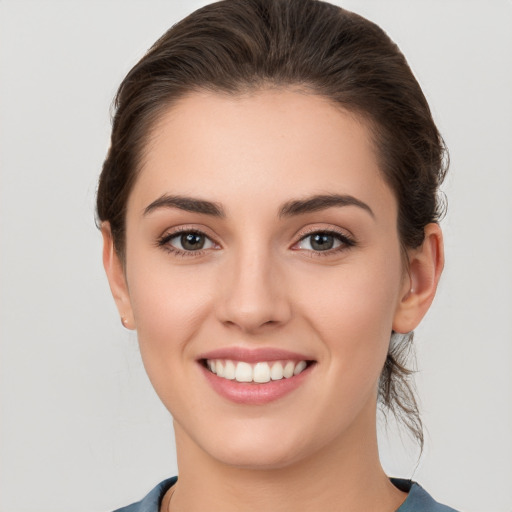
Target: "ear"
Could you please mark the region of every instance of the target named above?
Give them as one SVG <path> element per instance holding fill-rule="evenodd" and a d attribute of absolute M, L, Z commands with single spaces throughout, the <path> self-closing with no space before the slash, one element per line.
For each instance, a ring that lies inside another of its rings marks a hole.
<path fill-rule="evenodd" d="M 135 329 L 133 314 L 123 263 L 114 247 L 110 224 L 108 221 L 101 224 L 101 230 L 103 238 L 103 263 L 107 276 L 112 294 L 116 304 L 123 325 L 129 329 Z"/>
<path fill-rule="evenodd" d="M 444 253 L 442 233 L 441 229 L 437 223 L 430 223 L 425 228 L 425 238 L 420 247 L 409 251 L 409 263 L 408 274 L 404 279 L 404 283 L 401 292 L 401 299 L 396 310 L 393 325 L 393 331 L 400 333 L 407 333 L 415 329 L 428 310 L 434 298 L 439 280 L 444 264 Z"/>

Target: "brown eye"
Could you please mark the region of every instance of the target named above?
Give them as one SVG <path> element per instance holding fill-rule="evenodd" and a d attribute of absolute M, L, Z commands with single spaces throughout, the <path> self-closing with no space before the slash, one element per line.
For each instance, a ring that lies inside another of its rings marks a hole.
<path fill-rule="evenodd" d="M 310 236 L 310 244 L 313 250 L 322 251 L 332 249 L 334 246 L 335 240 L 334 236 L 326 233 L 318 233 Z"/>
<path fill-rule="evenodd" d="M 351 238 L 340 233 L 328 231 L 319 231 L 317 232 L 311 233 L 301 239 L 296 246 L 298 249 L 316 252 L 324 252 L 339 249 L 347 248 L 356 244 Z"/>
<path fill-rule="evenodd" d="M 196 233 L 185 233 L 180 235 L 180 239 L 181 245 L 183 249 L 191 251 L 203 249 L 205 244 L 206 237 L 204 235 Z"/>
<path fill-rule="evenodd" d="M 216 247 L 215 243 L 207 236 L 203 233 L 198 231 L 184 231 L 178 233 L 167 235 L 159 241 L 159 246 L 166 246 L 171 250 L 181 252 L 187 252 L 191 253 L 197 251 L 214 248 Z"/>

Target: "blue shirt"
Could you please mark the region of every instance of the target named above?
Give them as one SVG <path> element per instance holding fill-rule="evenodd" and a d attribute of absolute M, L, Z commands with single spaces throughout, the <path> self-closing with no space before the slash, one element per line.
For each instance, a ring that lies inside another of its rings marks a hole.
<path fill-rule="evenodd" d="M 409 480 L 392 478 L 391 480 L 394 485 L 401 490 L 408 493 L 408 495 L 405 501 L 396 512 L 456 512 L 454 509 L 438 503 L 418 484 Z M 119 509 L 113 512 L 159 512 L 161 501 L 164 495 L 170 487 L 176 483 L 178 477 L 174 477 L 163 481 L 159 484 L 144 498 L 140 501 Z"/>

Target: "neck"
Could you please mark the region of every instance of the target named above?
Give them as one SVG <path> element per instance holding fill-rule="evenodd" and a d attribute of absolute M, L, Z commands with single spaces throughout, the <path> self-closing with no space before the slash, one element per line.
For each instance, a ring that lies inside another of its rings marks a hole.
<path fill-rule="evenodd" d="M 179 474 L 179 482 L 172 500 L 171 510 L 193 512 L 207 510 L 222 510 L 226 512 L 243 510 L 247 512 L 270 510 L 278 512 L 332 510 L 334 503 L 337 510 L 394 512 L 407 496 L 392 485 L 381 467 L 378 455 L 375 421 L 366 420 L 353 427 L 341 437 L 326 445 L 312 455 L 279 467 L 263 468 L 245 468 L 227 465 L 211 457 L 187 436 L 179 424 L 175 424 Z M 372 425 L 365 430 L 361 430 L 362 425 Z"/>

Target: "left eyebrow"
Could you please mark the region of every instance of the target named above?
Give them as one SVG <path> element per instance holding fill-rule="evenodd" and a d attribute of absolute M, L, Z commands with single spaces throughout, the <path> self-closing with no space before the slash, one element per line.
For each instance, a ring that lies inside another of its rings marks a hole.
<path fill-rule="evenodd" d="M 328 194 L 326 195 L 316 195 L 303 199 L 286 202 L 281 208 L 279 212 L 279 217 L 288 217 L 322 210 L 334 207 L 356 206 L 366 211 L 375 219 L 375 215 L 369 205 L 358 199 L 350 195 Z"/>

